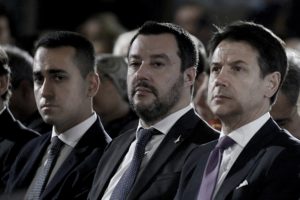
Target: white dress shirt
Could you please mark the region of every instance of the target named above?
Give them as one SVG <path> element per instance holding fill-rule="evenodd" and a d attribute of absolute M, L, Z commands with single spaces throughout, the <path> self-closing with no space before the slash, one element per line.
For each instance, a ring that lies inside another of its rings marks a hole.
<path fill-rule="evenodd" d="M 226 136 L 228 136 L 236 142 L 235 144 L 227 149 L 224 150 L 222 160 L 219 171 L 218 177 L 218 181 L 216 185 L 216 187 L 214 191 L 214 195 L 216 194 L 226 177 L 228 173 L 242 151 L 251 139 L 257 132 L 267 121 L 270 117 L 270 113 L 268 112 L 263 115 L 257 119 L 231 132 Z M 220 138 L 221 137 L 225 136 L 225 134 L 221 132 Z"/>
<path fill-rule="evenodd" d="M 58 133 L 53 126 L 52 130 L 52 134 L 51 138 L 55 136 L 59 136 L 58 137 L 64 144 L 61 150 L 49 177 L 47 184 L 48 184 L 60 167 L 65 160 L 81 138 L 97 119 L 97 116 L 95 112 L 90 116 L 90 117 L 75 126 L 68 130 L 62 133 Z M 33 180 L 30 185 L 27 191 L 30 191 L 33 186 L 33 184 L 38 175 L 40 174 L 47 161 L 47 153 L 45 153 L 42 160 L 41 164 L 36 172 L 36 173 Z M 49 145 L 47 150 L 46 152 L 50 151 L 50 145 Z"/>
<path fill-rule="evenodd" d="M 184 108 L 173 113 L 152 126 L 150 128 L 154 128 L 162 133 L 162 134 L 152 136 L 151 140 L 148 143 L 145 148 L 145 155 L 142 162 L 139 170 L 139 174 L 140 174 L 147 164 L 157 148 L 166 135 L 176 122 L 177 120 L 190 110 L 193 108 L 189 105 Z M 124 173 L 129 166 L 133 156 L 136 144 L 136 140 L 134 140 L 131 144 L 128 151 L 113 177 L 112 177 L 106 190 L 102 198 L 102 200 L 109 200 L 113 190 Z M 143 127 L 144 128 L 142 123 L 140 119 L 139 124 L 136 133 L 137 136 L 139 128 Z"/>

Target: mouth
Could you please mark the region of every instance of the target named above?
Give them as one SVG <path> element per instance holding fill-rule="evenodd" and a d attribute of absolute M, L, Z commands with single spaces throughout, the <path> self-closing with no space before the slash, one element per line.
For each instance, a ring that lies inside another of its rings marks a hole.
<path fill-rule="evenodd" d="M 155 88 L 148 84 L 144 82 L 139 82 L 141 83 L 136 84 L 136 86 L 135 86 L 133 91 L 132 96 L 136 95 L 139 96 L 143 96 L 147 95 L 151 93 L 151 94 L 156 95 L 157 92 L 156 92 Z"/>
<path fill-rule="evenodd" d="M 219 101 L 223 100 L 230 99 L 230 97 L 225 95 L 219 94 L 213 96 L 213 100 Z"/>
<path fill-rule="evenodd" d="M 42 104 L 40 108 L 42 109 L 40 110 L 47 111 L 54 108 L 55 107 L 57 107 L 55 105 L 51 104 L 43 104 L 43 106 Z"/>

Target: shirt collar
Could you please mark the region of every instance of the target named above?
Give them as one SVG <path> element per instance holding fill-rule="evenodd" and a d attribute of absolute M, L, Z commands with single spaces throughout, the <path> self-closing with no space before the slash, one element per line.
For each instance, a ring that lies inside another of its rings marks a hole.
<path fill-rule="evenodd" d="M 270 117 L 270 113 L 268 112 L 267 112 L 260 117 L 253 121 L 231 132 L 227 135 L 231 138 L 239 145 L 243 148 L 244 148 L 251 139 L 257 132 L 267 121 Z M 225 134 L 221 132 L 220 138 L 221 136 L 222 138 Z"/>
<path fill-rule="evenodd" d="M 74 148 L 80 139 L 84 134 L 92 125 L 97 119 L 97 116 L 95 112 L 92 115 L 85 120 L 73 127 L 62 133 L 58 133 L 53 126 L 52 131 L 52 137 L 57 136 L 66 144 Z"/>
<path fill-rule="evenodd" d="M 3 109 L 0 110 L 0 115 L 3 113 L 6 108 L 6 106 L 4 106 Z"/>
<path fill-rule="evenodd" d="M 163 119 L 152 126 L 151 127 L 151 128 L 155 128 L 157 130 L 161 132 L 161 133 L 166 135 L 179 118 L 181 117 L 191 109 L 192 109 L 191 105 L 189 103 L 189 105 L 169 115 Z M 139 120 L 139 122 L 137 130 L 144 127 L 143 126 L 141 120 Z"/>

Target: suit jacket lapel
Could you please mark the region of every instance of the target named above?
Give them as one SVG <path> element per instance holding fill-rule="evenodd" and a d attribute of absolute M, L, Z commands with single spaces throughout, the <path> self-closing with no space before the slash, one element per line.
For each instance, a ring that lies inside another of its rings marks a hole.
<path fill-rule="evenodd" d="M 156 151 L 151 158 L 149 162 L 146 166 L 144 170 L 140 175 L 133 186 L 134 190 L 131 191 L 127 199 L 136 199 L 140 193 L 144 190 L 155 175 L 159 172 L 161 167 L 163 167 L 171 155 L 175 152 L 177 148 L 181 146 L 181 144 L 185 142 L 187 137 L 188 137 L 193 133 L 190 130 L 194 128 L 199 120 L 195 114 L 193 110 L 190 110 L 177 121 L 165 137 L 161 143 Z"/>
<path fill-rule="evenodd" d="M 275 132 L 279 130 L 278 126 L 274 123 L 272 119 L 269 119 L 257 133 L 253 137 L 246 146 L 239 156 L 230 170 L 227 176 L 221 186 L 215 198 L 217 200 L 225 199 L 227 195 L 235 189 L 247 176 L 253 170 L 254 170 L 257 163 L 256 161 L 264 154 L 264 146 L 271 142 L 274 137 Z"/>
<path fill-rule="evenodd" d="M 113 145 L 119 148 L 117 149 L 112 149 L 109 151 L 105 152 L 105 153 L 102 157 L 100 162 L 97 168 L 97 170 L 99 169 L 103 172 L 104 170 L 105 174 L 97 171 L 95 177 L 97 182 L 94 182 L 93 185 L 97 185 L 97 190 L 95 190 L 93 196 L 99 197 L 101 193 L 103 196 L 104 191 L 107 187 L 109 183 L 110 180 L 113 176 L 123 159 L 126 154 L 128 149 L 132 142 L 135 138 L 135 133 L 136 129 L 132 129 L 122 134 L 125 136 L 123 137 L 127 139 L 122 140 L 114 140 L 118 143 Z M 110 165 L 107 165 L 107 160 L 109 160 Z M 115 152 L 117 153 L 112 153 Z"/>
<path fill-rule="evenodd" d="M 78 143 L 70 153 L 67 158 L 62 164 L 60 168 L 56 173 L 44 192 L 46 194 L 43 196 L 47 195 L 47 191 L 49 192 L 53 191 L 53 190 L 56 186 L 61 184 L 62 180 L 64 180 L 68 174 L 88 156 L 89 156 L 93 149 L 98 147 L 98 148 L 102 146 L 104 150 L 106 145 L 105 140 L 102 138 L 107 136 L 104 130 L 99 122 L 99 118 L 97 120 L 87 131 L 82 137 Z"/>

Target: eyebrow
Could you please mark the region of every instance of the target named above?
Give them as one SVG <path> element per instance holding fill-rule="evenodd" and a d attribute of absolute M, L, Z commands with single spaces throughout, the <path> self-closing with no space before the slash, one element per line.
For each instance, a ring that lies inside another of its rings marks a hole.
<path fill-rule="evenodd" d="M 150 56 L 151 59 L 159 59 L 159 58 L 163 59 L 170 60 L 168 56 L 166 54 L 162 53 L 163 54 L 155 54 Z M 129 59 L 140 59 L 140 56 L 138 55 L 133 55 L 129 56 Z"/>
<path fill-rule="evenodd" d="M 48 72 L 46 73 L 53 74 L 64 73 L 64 74 L 68 73 L 64 70 L 58 69 L 50 69 L 45 71 Z M 35 71 L 34 70 L 33 75 L 40 75 L 41 73 L 41 71 Z"/>

